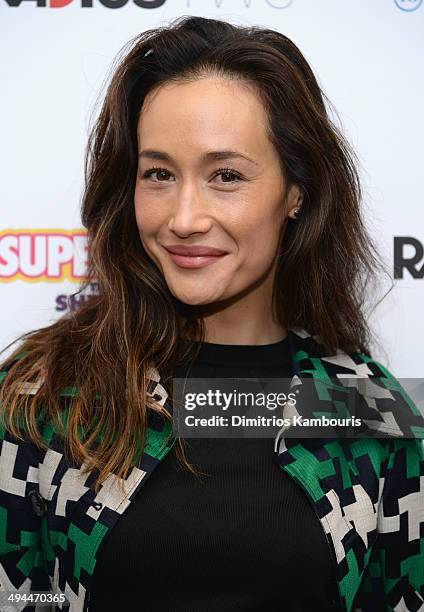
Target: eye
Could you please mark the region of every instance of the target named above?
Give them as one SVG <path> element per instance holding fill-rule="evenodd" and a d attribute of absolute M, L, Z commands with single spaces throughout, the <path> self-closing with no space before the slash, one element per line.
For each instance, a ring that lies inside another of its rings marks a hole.
<path fill-rule="evenodd" d="M 142 179 L 148 179 L 155 174 L 157 179 L 152 182 L 168 182 L 167 179 L 172 174 L 164 168 L 158 167 L 152 167 L 144 172 L 142 175 Z M 237 172 L 230 168 L 221 168 L 216 170 L 213 176 L 213 178 L 221 175 L 225 180 L 222 181 L 222 183 L 234 183 L 238 181 L 242 180 L 242 178 Z"/>
<path fill-rule="evenodd" d="M 220 168 L 215 172 L 214 177 L 220 175 L 230 180 L 221 181 L 227 183 L 237 182 L 237 181 L 241 180 L 241 176 L 231 168 Z"/>
<path fill-rule="evenodd" d="M 170 176 L 170 172 L 163 168 L 157 167 L 152 167 L 144 172 L 141 177 L 144 179 L 150 178 L 152 175 L 156 174 L 158 179 L 158 177 L 162 177 L 158 180 L 154 181 L 152 182 L 167 182 L 166 179 L 167 176 Z M 161 180 L 164 179 L 166 180 Z"/>

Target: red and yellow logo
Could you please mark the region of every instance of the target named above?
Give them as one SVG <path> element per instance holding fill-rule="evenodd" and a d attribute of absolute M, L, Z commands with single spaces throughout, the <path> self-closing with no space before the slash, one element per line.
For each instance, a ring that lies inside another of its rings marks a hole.
<path fill-rule="evenodd" d="M 30 282 L 52 282 L 57 283 L 66 280 L 78 282 L 84 278 L 86 272 L 88 253 L 86 233 L 83 228 L 70 230 L 58 229 L 5 229 L 0 232 L 0 282 L 9 282 L 19 280 Z"/>

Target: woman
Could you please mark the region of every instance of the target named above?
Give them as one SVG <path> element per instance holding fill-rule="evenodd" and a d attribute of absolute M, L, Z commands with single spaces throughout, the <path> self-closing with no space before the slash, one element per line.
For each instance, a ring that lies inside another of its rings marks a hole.
<path fill-rule="evenodd" d="M 2 554 L 1 589 L 21 594 L 46 590 L 69 600 L 71 612 L 109 610 L 201 611 L 272 610 L 414 611 L 424 608 L 424 492 L 423 419 L 392 375 L 369 355 L 370 332 L 363 308 L 365 292 L 380 263 L 360 217 L 360 187 L 350 147 L 329 119 L 318 83 L 300 50 L 281 33 L 254 27 L 238 27 L 213 19 L 186 16 L 167 27 L 145 32 L 135 39 L 114 73 L 88 146 L 82 216 L 88 235 L 90 258 L 86 284 L 98 281 L 100 294 L 50 326 L 27 334 L 17 350 L 2 365 L 1 403 L 4 420 L 1 465 Z M 312 378 L 312 409 L 338 412 L 348 376 L 367 380 L 356 395 L 367 410 L 367 435 L 361 438 L 290 438 L 282 428 L 274 443 L 268 438 L 184 438 L 173 433 L 172 381 L 177 378 L 283 378 L 301 393 Z"/>

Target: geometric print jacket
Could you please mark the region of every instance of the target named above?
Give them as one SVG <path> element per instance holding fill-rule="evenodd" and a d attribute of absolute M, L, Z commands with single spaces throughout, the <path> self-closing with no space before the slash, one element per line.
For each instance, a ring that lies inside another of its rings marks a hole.
<path fill-rule="evenodd" d="M 362 352 L 348 353 L 340 350 L 334 355 L 327 355 L 317 336 L 311 336 L 304 329 L 292 328 L 288 331 L 293 371 L 292 385 L 297 393 L 297 406 L 302 405 L 302 393 L 306 379 L 312 379 L 314 395 L 308 394 L 308 403 L 313 402 L 314 412 L 340 414 L 343 408 L 343 380 L 358 380 L 358 396 L 367 408 L 369 434 L 356 438 L 294 438 L 280 430 L 271 451 L 278 467 L 285 472 L 305 491 L 325 533 L 334 567 L 334 594 L 331 598 L 334 610 L 345 612 L 424 612 L 424 418 L 395 378 L 382 364 Z M 24 595 L 36 590 L 64 594 L 70 603 L 69 612 L 90 612 L 90 585 L 102 544 L 136 496 L 142 494 L 149 477 L 176 442 L 170 423 L 151 416 L 149 422 L 144 450 L 125 481 L 125 494 L 119 489 L 117 475 L 110 473 L 96 496 L 89 486 L 91 477 L 83 473 L 83 466 L 69 463 L 65 456 L 63 440 L 52 425 L 45 424 L 42 434 L 49 448 L 42 452 L 30 440 L 18 441 L 4 427 L 0 431 L 0 609 L 5 612 L 28 610 L 55 612 L 67 608 L 59 603 L 45 607 L 8 603 L 6 593 L 12 591 Z M 148 393 L 171 412 L 172 406 L 157 369 L 151 368 Z M 65 415 L 77 390 L 74 386 L 61 390 L 61 403 Z M 35 385 L 22 392 L 36 393 Z M 0 382 L 7 375 L 5 370 L 0 373 Z M 335 386 L 341 393 L 334 395 Z"/>

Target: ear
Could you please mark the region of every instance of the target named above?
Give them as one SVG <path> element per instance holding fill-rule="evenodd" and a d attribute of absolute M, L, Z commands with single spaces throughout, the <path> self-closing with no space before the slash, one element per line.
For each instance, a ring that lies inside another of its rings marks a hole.
<path fill-rule="evenodd" d="M 292 185 L 289 192 L 288 204 L 289 206 L 288 212 L 288 216 L 293 219 L 297 218 L 296 216 L 300 209 L 303 201 L 303 191 L 300 187 L 296 185 Z"/>

